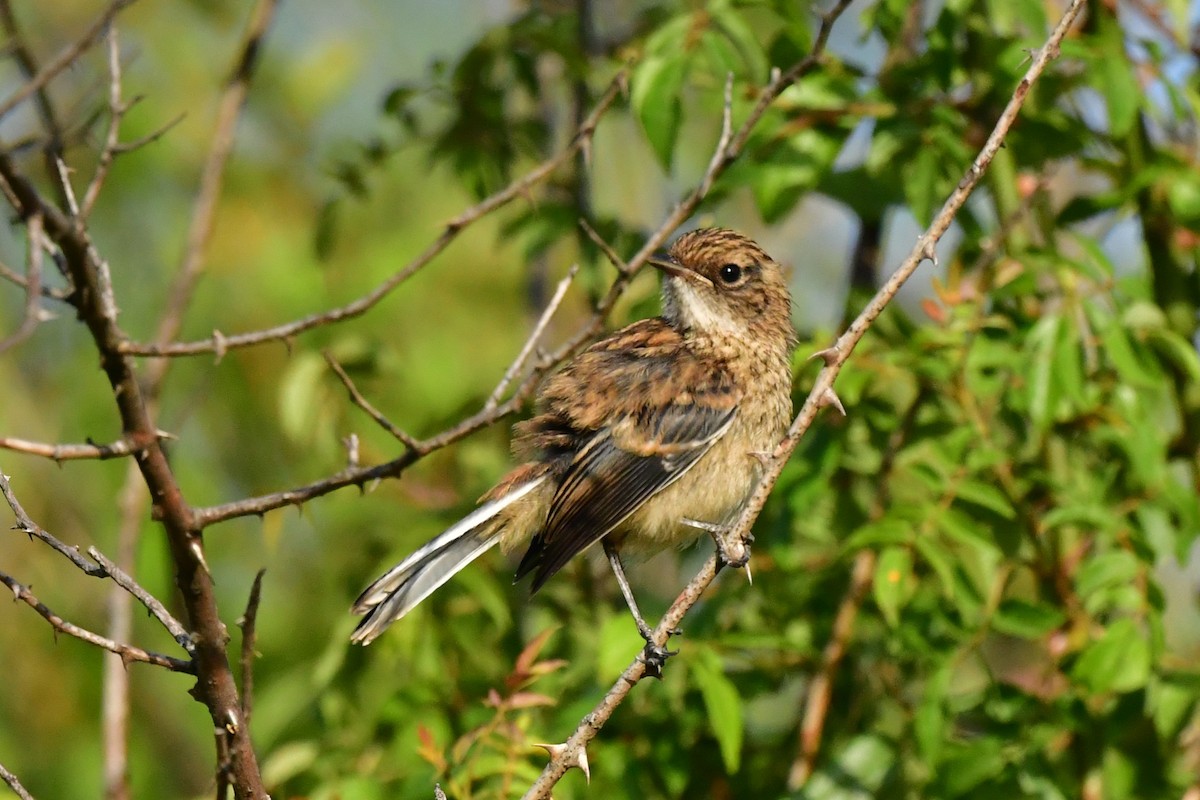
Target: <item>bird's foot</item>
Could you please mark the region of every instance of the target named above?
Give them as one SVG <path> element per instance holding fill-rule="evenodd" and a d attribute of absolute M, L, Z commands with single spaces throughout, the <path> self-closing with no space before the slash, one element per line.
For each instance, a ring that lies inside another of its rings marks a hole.
<path fill-rule="evenodd" d="M 644 677 L 662 679 L 663 669 L 668 658 L 677 654 L 679 650 L 671 650 L 657 644 L 652 639 L 648 639 L 639 659 L 645 664 Z M 670 631 L 674 635 L 681 632 L 677 629 Z"/>
<path fill-rule="evenodd" d="M 687 525 L 708 532 L 712 537 L 716 545 L 718 555 L 724 565 L 737 569 L 746 568 L 749 576 L 748 564 L 751 556 L 750 545 L 754 540 L 753 534 L 749 532 L 741 539 L 731 539 L 730 534 L 732 530 L 732 526 L 685 518 L 681 521 Z"/>

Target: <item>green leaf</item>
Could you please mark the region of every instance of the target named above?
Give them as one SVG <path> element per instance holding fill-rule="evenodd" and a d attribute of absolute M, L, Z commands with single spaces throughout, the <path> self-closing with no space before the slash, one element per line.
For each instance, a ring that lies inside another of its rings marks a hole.
<path fill-rule="evenodd" d="M 738 772 L 744 733 L 742 701 L 734 685 L 726 676 L 719 656 L 712 649 L 704 648 L 696 651 L 690 664 L 691 674 L 701 692 L 712 728 L 712 732 L 718 743 L 726 769 L 731 774 Z"/>
<path fill-rule="evenodd" d="M 1072 672 L 1073 678 L 1094 693 L 1121 692 L 1133 691 L 1144 686 L 1150 677 L 1151 663 L 1150 645 L 1146 635 L 1132 619 L 1120 619 L 1113 623 L 1098 640 L 1090 644 L 1083 652 L 1076 663 Z"/>
<path fill-rule="evenodd" d="M 1027 639 L 1038 639 L 1063 625 L 1066 620 L 1065 614 L 1058 609 L 1043 603 L 1031 603 L 1017 599 L 1006 599 L 1000 605 L 992 619 L 992 627 L 1003 633 Z"/>
<path fill-rule="evenodd" d="M 719 0 L 709 5 L 708 12 L 715 25 L 733 45 L 746 66 L 750 79 L 756 83 L 766 80 L 770 66 L 760 38 L 750 27 L 740 12 L 727 0 Z"/>
<path fill-rule="evenodd" d="M 647 56 L 636 69 L 631 80 L 631 105 L 658 159 L 666 169 L 670 169 L 682 115 L 680 96 L 688 68 L 689 58 L 686 52 L 682 50 L 674 54 L 662 56 Z"/>
<path fill-rule="evenodd" d="M 997 514 L 1006 519 L 1015 519 L 1016 513 L 1007 495 L 995 486 L 976 481 L 966 481 L 956 486 L 958 499 L 983 507 Z"/>
<path fill-rule="evenodd" d="M 1097 55 L 1096 69 L 1090 71 L 1095 88 L 1104 96 L 1108 107 L 1109 131 L 1114 138 L 1122 138 L 1131 132 L 1136 121 L 1141 100 L 1142 92 L 1131 65 L 1126 57 L 1120 31 L 1110 30 L 1107 44 Z"/>
<path fill-rule="evenodd" d="M 749 183 L 760 211 L 766 222 L 776 221 L 792 210 L 802 196 L 813 189 L 829 171 L 846 137 L 811 127 L 793 134 L 783 148 L 769 150 L 762 163 L 742 169 L 743 180 Z"/>
<path fill-rule="evenodd" d="M 1147 332 L 1147 341 L 1159 354 L 1165 360 L 1186 373 L 1191 382 L 1200 382 L 1200 358 L 1194 346 L 1181 336 L 1173 331 L 1165 328 Z"/>
<path fill-rule="evenodd" d="M 1038 320 L 1029 336 L 1026 345 L 1029 350 L 1028 397 L 1030 418 L 1040 428 L 1045 429 L 1050 425 L 1059 401 L 1060 391 L 1054 374 L 1055 356 L 1062 320 L 1060 314 L 1052 313 Z"/>
<path fill-rule="evenodd" d="M 943 161 L 934 147 L 921 147 L 914 157 L 906 160 L 901 167 L 905 174 L 904 187 L 907 203 L 919 225 L 924 226 L 929 224 L 940 198 L 939 188 L 941 184 L 943 171 Z"/>
<path fill-rule="evenodd" d="M 1076 589 L 1081 599 L 1087 602 L 1096 593 L 1117 586 L 1129 585 L 1141 571 L 1142 565 L 1134 555 L 1124 550 L 1115 550 L 1102 553 L 1084 562 L 1075 577 Z"/>
<path fill-rule="evenodd" d="M 915 532 L 913 524 L 908 521 L 889 516 L 874 522 L 868 523 L 855 531 L 847 540 L 845 544 L 846 549 L 851 551 L 867 547 L 886 545 L 906 544 L 913 541 Z"/>
<path fill-rule="evenodd" d="M 894 627 L 898 625 L 900 611 L 911 597 L 914 587 L 914 578 L 912 572 L 912 557 L 908 548 L 896 547 L 889 547 L 882 551 L 876 563 L 873 582 L 873 592 L 875 600 L 883 615 L 890 625 Z"/>
<path fill-rule="evenodd" d="M 1103 346 L 1103 354 L 1121 378 L 1129 384 L 1140 387 L 1149 387 L 1157 385 L 1158 379 L 1144 364 L 1147 360 L 1144 356 L 1139 356 L 1134 350 L 1134 344 L 1127 331 L 1119 322 L 1096 304 L 1090 302 L 1085 304 L 1085 310 L 1089 323 L 1099 333 Z"/>

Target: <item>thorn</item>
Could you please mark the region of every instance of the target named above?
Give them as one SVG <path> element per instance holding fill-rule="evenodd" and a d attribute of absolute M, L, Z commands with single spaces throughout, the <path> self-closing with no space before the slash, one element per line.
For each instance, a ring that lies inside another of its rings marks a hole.
<path fill-rule="evenodd" d="M 922 259 L 931 261 L 936 268 L 939 264 L 936 251 L 936 241 L 932 239 L 928 239 L 922 246 L 921 255 Z"/>
<path fill-rule="evenodd" d="M 753 579 L 751 569 L 748 561 L 743 567 L 747 576 L 748 583 L 751 587 L 753 584 Z"/>
<path fill-rule="evenodd" d="M 236 735 L 240 726 L 236 713 L 233 709 L 229 709 L 226 716 L 227 720 L 225 724 L 225 728 L 228 733 L 232 735 Z"/>
<path fill-rule="evenodd" d="M 214 329 L 212 333 L 212 337 L 214 344 L 214 364 L 220 364 L 224 357 L 227 351 L 225 336 L 217 329 Z"/>
<path fill-rule="evenodd" d="M 201 541 L 197 536 L 191 541 L 189 546 L 199 564 L 211 580 L 212 574 L 205 557 Z"/>
<path fill-rule="evenodd" d="M 831 406 L 836 407 L 843 417 L 848 415 L 842 402 L 832 387 L 828 387 L 822 391 L 819 399 L 820 407 Z"/>
<path fill-rule="evenodd" d="M 566 768 L 578 767 L 585 775 L 586 782 L 590 784 L 590 770 L 585 747 L 581 746 L 573 751 L 573 755 L 569 755 L 572 751 L 567 743 L 556 744 L 540 743 L 535 743 L 534 746 L 545 749 L 549 754 L 552 760 L 563 759 L 566 763 Z"/>
<path fill-rule="evenodd" d="M 840 356 L 840 349 L 836 343 L 828 347 L 817 351 L 810 355 L 809 360 L 820 358 L 826 366 L 830 366 L 837 362 Z"/>

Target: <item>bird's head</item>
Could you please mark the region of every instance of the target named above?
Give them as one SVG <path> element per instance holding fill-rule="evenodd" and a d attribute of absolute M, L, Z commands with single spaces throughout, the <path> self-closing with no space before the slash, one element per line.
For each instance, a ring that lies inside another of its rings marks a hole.
<path fill-rule="evenodd" d="M 687 232 L 672 244 L 665 257 L 651 259 L 650 263 L 666 274 L 663 289 L 665 318 L 681 329 L 719 337 L 753 338 L 790 347 L 795 339 L 790 317 L 790 295 L 782 268 L 752 240 L 734 231 L 717 227 Z"/>

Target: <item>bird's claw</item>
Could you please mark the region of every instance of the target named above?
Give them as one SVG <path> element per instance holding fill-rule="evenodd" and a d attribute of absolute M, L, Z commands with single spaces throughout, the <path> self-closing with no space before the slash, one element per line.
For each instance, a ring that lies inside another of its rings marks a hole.
<path fill-rule="evenodd" d="M 645 646 L 640 657 L 645 666 L 644 676 L 661 679 L 663 674 L 663 668 L 668 658 L 677 654 L 680 650 L 670 650 L 663 646 L 658 645 L 652 641 L 648 641 Z"/>

